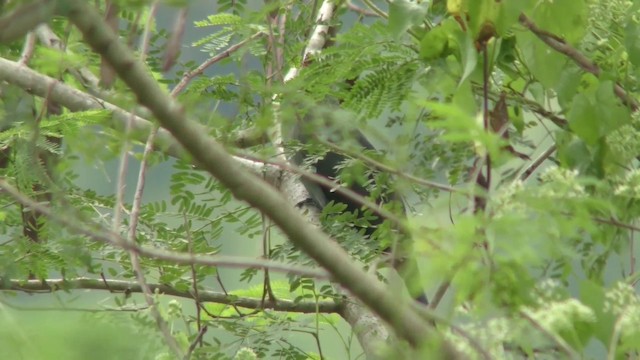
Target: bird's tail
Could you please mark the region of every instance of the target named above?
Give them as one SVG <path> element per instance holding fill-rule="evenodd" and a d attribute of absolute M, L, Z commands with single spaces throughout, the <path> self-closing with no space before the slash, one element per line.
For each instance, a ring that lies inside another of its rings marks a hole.
<path fill-rule="evenodd" d="M 394 268 L 402 279 L 411 297 L 420 303 L 428 306 L 428 299 L 424 290 L 424 285 L 422 281 L 417 261 L 412 257 L 410 256 L 399 259 L 394 262 Z"/>

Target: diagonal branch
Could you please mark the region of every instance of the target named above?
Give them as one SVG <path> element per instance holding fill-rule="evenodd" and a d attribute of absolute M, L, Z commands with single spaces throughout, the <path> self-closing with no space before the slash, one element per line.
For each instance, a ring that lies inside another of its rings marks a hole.
<path fill-rule="evenodd" d="M 22 38 L 30 31 L 34 29 L 37 25 L 47 21 L 51 18 L 55 11 L 56 1 L 50 0 L 39 0 L 18 7 L 11 13 L 0 18 L 0 43 L 8 43 Z"/>
<path fill-rule="evenodd" d="M 600 68 L 593 62 L 585 56 L 577 49 L 573 47 L 560 37 L 540 28 L 530 19 L 524 14 L 520 14 L 519 18 L 519 22 L 537 36 L 541 40 L 550 47 L 570 58 L 581 68 L 599 78 L 601 72 Z M 614 84 L 614 94 L 621 99 L 623 103 L 630 107 L 632 111 L 637 111 L 640 106 L 636 100 L 632 97 L 617 83 Z"/>
<path fill-rule="evenodd" d="M 180 80 L 178 84 L 174 88 L 171 93 L 174 96 L 181 92 L 192 79 L 196 76 L 203 74 L 206 69 L 216 63 L 228 57 L 242 47 L 255 39 L 264 35 L 265 34 L 261 31 L 254 34 L 248 38 L 243 40 L 238 43 L 231 46 L 227 49 L 221 53 L 209 59 L 201 64 L 195 69 L 186 73 Z"/>
<path fill-rule="evenodd" d="M 101 110 L 109 110 L 112 114 L 112 126 L 116 129 L 124 129 L 128 121 L 131 120 L 131 131 L 147 134 L 153 129 L 152 123 L 144 119 L 103 100 L 85 93 L 47 76 L 38 73 L 13 61 L 0 58 L 0 80 L 10 83 L 43 98 L 47 97 L 52 101 L 72 111 Z M 183 148 L 173 138 L 170 133 L 165 130 L 158 131 L 156 146 L 164 150 L 170 155 L 176 157 L 182 157 L 185 153 Z"/>

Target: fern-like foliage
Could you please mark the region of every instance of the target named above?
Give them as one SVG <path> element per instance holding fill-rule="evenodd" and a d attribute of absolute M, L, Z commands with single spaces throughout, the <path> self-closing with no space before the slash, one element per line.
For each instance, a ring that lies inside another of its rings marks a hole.
<path fill-rule="evenodd" d="M 218 8 L 217 10 L 220 12 L 225 12 L 230 10 L 234 15 L 238 15 L 244 13 L 247 2 L 246 0 L 217 0 Z"/>

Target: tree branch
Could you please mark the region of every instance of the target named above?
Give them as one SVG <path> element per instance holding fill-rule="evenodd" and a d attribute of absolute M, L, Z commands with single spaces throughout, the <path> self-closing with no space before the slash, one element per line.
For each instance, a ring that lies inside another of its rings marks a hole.
<path fill-rule="evenodd" d="M 3 43 L 8 43 L 22 38 L 30 31 L 34 29 L 37 25 L 47 21 L 53 16 L 55 9 L 56 1 L 50 0 L 39 0 L 18 7 L 11 13 L 0 18 L 0 42 Z"/>
<path fill-rule="evenodd" d="M 143 293 L 143 289 L 139 283 L 132 281 L 92 278 L 81 277 L 68 279 L 24 280 L 11 279 L 4 281 L 0 281 L 0 290 L 5 291 L 9 290 L 32 293 L 49 293 L 57 291 L 77 290 L 82 289 L 129 293 Z M 198 290 L 198 298 L 199 302 L 208 302 L 236 306 L 249 309 L 270 309 L 276 311 L 302 313 L 341 313 L 343 305 L 335 301 L 302 301 L 296 302 L 289 300 L 263 301 L 258 298 L 249 298 L 230 295 L 220 292 L 204 290 Z M 148 286 L 152 293 L 158 292 L 162 294 L 181 298 L 194 299 L 194 294 L 189 291 L 181 291 L 167 285 L 148 283 Z"/>
<path fill-rule="evenodd" d="M 354 4 L 353 3 L 353 2 L 348 0 L 347 3 L 347 8 L 352 11 L 362 16 L 367 17 L 376 17 L 380 16 L 379 14 L 375 12 L 365 8 L 362 8 Z"/>
<path fill-rule="evenodd" d="M 92 110 L 109 110 L 112 114 L 111 125 L 114 129 L 123 130 L 131 118 L 131 130 L 135 138 L 142 139 L 144 138 L 135 134 L 143 133 L 145 137 L 154 127 L 153 123 L 143 118 L 121 108 L 103 99 L 106 95 L 101 91 L 100 98 L 71 87 L 57 80 L 34 71 L 16 62 L 0 58 L 0 81 L 4 81 L 23 89 L 41 98 L 47 98 L 74 112 Z M 160 129 L 156 137 L 155 147 L 163 151 L 169 156 L 180 158 L 185 155 L 184 148 L 175 140 L 171 134 L 164 129 Z M 244 148 L 266 142 L 265 133 L 251 128 L 225 140 L 234 145 Z M 78 71 L 76 77 L 82 82 L 89 82 L 88 86 L 91 90 L 95 77 L 88 78 L 84 71 Z M 46 27 L 42 30 L 38 29 L 37 33 L 43 41 L 40 31 L 47 32 Z"/>
<path fill-rule="evenodd" d="M 584 70 L 598 77 L 599 77 L 601 72 L 599 67 L 578 50 L 567 43 L 560 37 L 541 29 L 530 19 L 524 14 L 520 14 L 519 18 L 519 22 L 533 33 L 546 44 L 553 49 L 563 54 L 571 59 L 580 67 Z M 637 111 L 639 106 L 638 102 L 633 97 L 629 96 L 625 90 L 617 83 L 614 84 L 614 94 L 621 99 L 623 103 L 630 107 L 632 111 Z"/>
<path fill-rule="evenodd" d="M 203 74 L 206 69 L 216 63 L 228 57 L 242 47 L 248 43 L 259 37 L 265 34 L 261 31 L 254 34 L 248 38 L 243 40 L 238 43 L 231 46 L 229 48 L 204 62 L 195 69 L 189 72 L 185 73 L 178 83 L 171 92 L 172 95 L 175 96 L 182 91 L 191 80 L 196 76 Z"/>
<path fill-rule="evenodd" d="M 122 130 L 126 127 L 127 122 L 131 119 L 131 131 L 147 134 L 152 130 L 153 126 L 151 122 L 122 109 L 108 102 L 73 88 L 50 77 L 38 73 L 15 62 L 0 58 L 0 80 L 10 83 L 43 98 L 47 97 L 52 101 L 61 105 L 72 111 L 101 110 L 112 111 L 112 125 L 115 129 Z M 166 130 L 162 129 L 158 132 L 156 145 L 172 156 L 180 158 L 185 154 L 184 150 Z"/>

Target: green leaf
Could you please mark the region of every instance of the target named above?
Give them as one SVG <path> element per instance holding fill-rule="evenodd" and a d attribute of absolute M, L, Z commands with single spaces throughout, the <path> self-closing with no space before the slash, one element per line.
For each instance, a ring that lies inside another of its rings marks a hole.
<path fill-rule="evenodd" d="M 472 87 L 471 86 L 471 81 L 466 81 L 461 83 L 457 90 L 456 90 L 452 99 L 452 103 L 469 114 L 470 116 L 474 116 L 477 112 L 477 106 Z"/>
<path fill-rule="evenodd" d="M 586 95 L 582 94 L 578 94 L 574 97 L 571 109 L 567 116 L 571 130 L 588 144 L 592 145 L 596 145 L 600 134 L 599 128 L 601 119 L 598 118 L 595 108 Z"/>
<path fill-rule="evenodd" d="M 589 145 L 596 145 L 599 140 L 624 125 L 630 122 L 630 115 L 629 111 L 614 94 L 614 82 L 607 80 L 591 86 L 585 91 L 576 95 L 573 100 L 570 111 L 567 116 L 571 129 Z"/>
<path fill-rule="evenodd" d="M 554 0 L 552 1 L 541 1 L 535 9 L 532 18 L 538 27 L 561 37 L 571 44 L 575 44 L 581 40 L 585 32 L 588 12 L 587 6 L 584 0 Z"/>
<path fill-rule="evenodd" d="M 460 60 L 462 68 L 462 75 L 458 83 L 460 85 L 472 74 L 475 69 L 478 62 L 478 54 L 475 46 L 474 41 L 469 33 L 459 30 L 454 33 L 454 37 L 459 49 L 460 53 Z"/>
<path fill-rule="evenodd" d="M 558 97 L 558 102 L 563 109 L 569 109 L 572 102 L 575 96 L 579 91 L 581 81 L 583 73 L 583 71 L 576 66 L 568 66 L 566 70 L 562 72 L 562 73 L 555 89 Z"/>
<path fill-rule="evenodd" d="M 227 13 L 220 12 L 220 13 L 213 15 L 208 16 L 206 20 L 198 21 L 194 21 L 195 26 L 198 27 L 219 26 L 222 25 L 237 25 L 242 23 L 243 19 L 239 16 Z"/>
<path fill-rule="evenodd" d="M 604 307 L 605 297 L 604 289 L 598 284 L 590 280 L 585 280 L 580 283 L 580 298 L 581 302 L 592 309 L 596 315 L 598 326 L 593 327 L 593 335 L 604 344 L 609 344 L 615 321 L 613 314 L 603 312 Z"/>
<path fill-rule="evenodd" d="M 508 108 L 509 118 L 510 122 L 514 125 L 519 134 L 522 134 L 525 129 L 525 122 L 524 115 L 523 111 L 521 107 L 517 105 L 513 105 L 515 106 Z"/>
<path fill-rule="evenodd" d="M 533 76 L 543 84 L 546 88 L 553 88 L 558 83 L 560 76 L 563 72 L 567 61 L 565 57 L 550 48 L 533 34 L 525 31 L 520 31 L 516 33 L 517 43 L 519 46 L 523 60 Z"/>
<path fill-rule="evenodd" d="M 495 22 L 498 17 L 500 9 L 499 3 L 494 0 L 476 0 L 468 2 L 469 27 L 473 35 L 471 36 L 476 40 L 484 28 L 491 28 L 491 30 L 495 31 Z"/>
<path fill-rule="evenodd" d="M 442 129 L 447 130 L 441 135 L 441 139 L 449 141 L 453 143 L 473 143 L 476 147 L 476 151 L 482 154 L 488 151 L 492 158 L 498 159 L 500 155 L 500 148 L 504 144 L 500 136 L 492 132 L 486 132 L 483 128 L 479 118 L 459 107 L 452 104 L 440 103 L 427 101 L 417 100 L 417 104 L 422 104 L 443 120 L 431 120 L 428 125 L 435 129 Z"/>
<path fill-rule="evenodd" d="M 448 39 L 447 29 L 442 26 L 437 26 L 430 31 L 425 34 L 421 41 L 420 46 L 420 57 L 425 60 L 432 60 L 441 57 L 445 51 L 447 47 Z"/>
<path fill-rule="evenodd" d="M 638 20 L 633 17 L 630 17 L 625 27 L 624 42 L 625 47 L 628 54 L 628 58 L 635 67 L 640 66 L 640 24 L 638 24 Z"/>
<path fill-rule="evenodd" d="M 558 159 L 564 167 L 571 169 L 576 169 L 583 173 L 586 172 L 591 165 L 592 161 L 592 155 L 584 141 L 572 134 L 567 132 L 558 132 L 557 137 L 558 155 Z"/>
<path fill-rule="evenodd" d="M 625 106 L 621 102 L 614 92 L 614 82 L 607 80 L 600 83 L 595 95 L 595 104 L 597 104 L 597 113 L 601 118 L 603 120 L 599 129 L 600 133 L 600 136 L 605 136 L 631 121 L 629 109 Z"/>
<path fill-rule="evenodd" d="M 496 33 L 501 36 L 505 36 L 509 32 L 512 25 L 518 22 L 518 18 L 521 13 L 530 9 L 536 2 L 535 0 L 508 0 L 499 2 L 500 10 L 499 14 L 495 22 Z"/>
<path fill-rule="evenodd" d="M 397 0 L 389 3 L 389 8 L 388 27 L 390 32 L 393 37 L 398 38 L 408 30 L 412 26 L 421 24 L 424 20 L 427 13 L 430 2 L 428 1 L 418 2 L 407 0 Z"/>
<path fill-rule="evenodd" d="M 516 59 L 517 57 L 516 40 L 515 36 L 510 36 L 501 39 L 500 44 L 499 52 L 497 58 L 497 62 L 501 65 L 506 65 L 510 66 Z"/>

